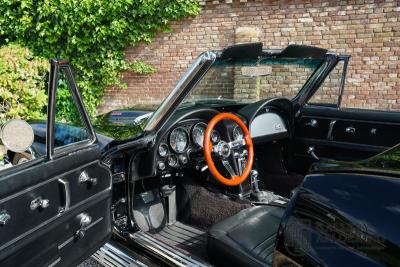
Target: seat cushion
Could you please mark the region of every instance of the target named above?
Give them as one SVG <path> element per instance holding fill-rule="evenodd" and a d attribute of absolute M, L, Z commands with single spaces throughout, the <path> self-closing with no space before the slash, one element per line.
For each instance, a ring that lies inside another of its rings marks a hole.
<path fill-rule="evenodd" d="M 207 248 L 210 259 L 219 266 L 270 266 L 272 261 L 272 255 L 274 248 L 276 234 L 285 209 L 271 206 L 256 206 L 241 211 L 235 215 L 224 220 L 216 224 L 209 229 L 207 237 Z"/>

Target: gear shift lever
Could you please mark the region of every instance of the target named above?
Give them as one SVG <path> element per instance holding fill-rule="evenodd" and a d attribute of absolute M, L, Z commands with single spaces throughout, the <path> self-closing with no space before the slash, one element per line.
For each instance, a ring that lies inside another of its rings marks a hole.
<path fill-rule="evenodd" d="M 259 193 L 260 191 L 258 181 L 258 171 L 254 170 L 252 170 L 250 174 L 251 181 L 250 179 L 251 184 L 251 188 L 253 193 Z"/>
<path fill-rule="evenodd" d="M 269 203 L 279 198 L 279 197 L 272 192 L 266 191 L 261 191 L 259 187 L 258 180 L 258 173 L 256 170 L 252 170 L 250 174 L 251 189 L 252 189 L 251 195 L 257 200 L 255 201 Z"/>

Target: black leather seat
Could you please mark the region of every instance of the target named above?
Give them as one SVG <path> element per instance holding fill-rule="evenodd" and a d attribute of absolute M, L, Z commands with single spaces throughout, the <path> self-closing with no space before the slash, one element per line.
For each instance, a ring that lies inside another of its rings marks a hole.
<path fill-rule="evenodd" d="M 274 248 L 275 240 L 279 225 L 284 212 L 283 208 L 268 206 L 256 206 L 241 211 L 235 215 L 224 220 L 212 226 L 208 232 L 207 248 L 209 256 L 212 262 L 218 266 L 270 266 L 272 261 L 272 255 Z"/>

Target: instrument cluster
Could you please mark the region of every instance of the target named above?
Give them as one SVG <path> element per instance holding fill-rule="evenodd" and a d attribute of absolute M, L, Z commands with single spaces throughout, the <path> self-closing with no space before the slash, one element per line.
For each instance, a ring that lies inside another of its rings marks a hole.
<path fill-rule="evenodd" d="M 207 126 L 206 122 L 198 122 L 196 123 L 190 123 L 182 124 L 174 128 L 164 135 L 158 147 L 157 154 L 157 167 L 160 172 L 168 169 L 172 169 L 182 167 L 189 162 L 190 154 L 202 151 L 204 137 Z M 220 131 L 214 130 L 211 136 L 211 140 L 213 144 L 217 144 L 221 139 Z"/>

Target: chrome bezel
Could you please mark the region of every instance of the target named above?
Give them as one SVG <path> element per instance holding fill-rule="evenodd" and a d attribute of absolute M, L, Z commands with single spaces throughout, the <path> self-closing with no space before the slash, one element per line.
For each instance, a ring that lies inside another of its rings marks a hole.
<path fill-rule="evenodd" d="M 168 166 L 172 167 L 176 167 L 178 164 L 178 160 L 179 160 L 177 156 L 174 154 L 172 154 L 167 157 L 167 162 Z M 175 164 L 171 165 L 169 161 L 170 158 L 175 158 Z"/>
<path fill-rule="evenodd" d="M 172 150 L 176 153 L 180 154 L 186 151 L 189 146 L 190 140 L 189 134 L 188 133 L 186 129 L 182 127 L 178 127 L 174 129 L 173 129 L 170 134 L 169 137 L 169 144 Z M 171 137 L 175 131 L 179 131 L 177 130 L 181 130 L 185 133 L 186 137 L 186 143 L 185 147 L 182 151 L 178 151 L 175 149 L 174 148 L 171 143 Z"/>
<path fill-rule="evenodd" d="M 161 143 L 158 148 L 158 154 L 159 156 L 164 158 L 164 157 L 168 156 L 169 148 L 167 144 L 163 143 Z M 166 151 L 165 155 L 162 155 L 160 151 L 161 146 L 162 147 L 164 147 Z"/>
<path fill-rule="evenodd" d="M 201 147 L 202 149 L 204 140 L 204 134 L 203 137 L 203 141 L 201 145 L 197 144 L 198 143 L 194 140 L 196 140 L 194 136 L 194 129 L 198 126 L 202 125 L 206 128 L 205 129 L 207 128 L 207 124 L 203 122 L 200 122 L 196 123 L 193 127 L 191 131 L 191 135 L 193 143 L 199 147 Z"/>
<path fill-rule="evenodd" d="M 244 138 L 244 135 L 242 129 L 237 125 L 233 128 L 232 133 L 232 137 L 234 141 L 236 141 L 240 139 L 236 139 L 235 136 L 235 130 L 237 130 L 237 129 L 241 131 L 242 135 L 242 139 L 241 140 L 245 139 Z"/>

